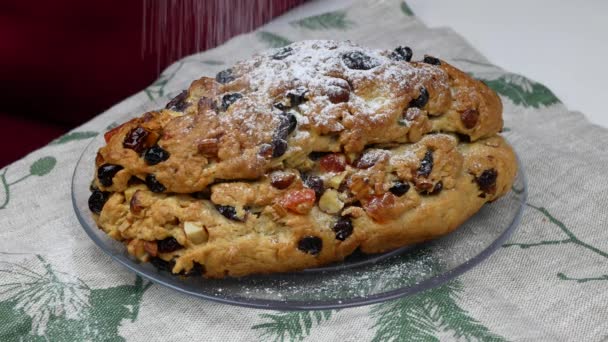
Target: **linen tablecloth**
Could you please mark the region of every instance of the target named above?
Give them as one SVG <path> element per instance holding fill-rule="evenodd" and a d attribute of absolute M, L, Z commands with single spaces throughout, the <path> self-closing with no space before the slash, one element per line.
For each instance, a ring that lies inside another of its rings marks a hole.
<path fill-rule="evenodd" d="M 608 337 L 608 229 L 607 208 L 608 131 L 588 123 L 582 114 L 568 111 L 548 88 L 521 75 L 514 74 L 492 65 L 462 38 L 449 29 L 429 29 L 417 20 L 406 5 L 396 0 L 360 0 L 349 8 L 279 24 L 270 24 L 256 32 L 234 38 L 219 48 L 185 58 L 167 69 L 157 82 L 45 147 L 0 170 L 0 341 L 187 341 L 265 341 L 269 340 L 402 341 L 473 340 L 486 341 L 605 341 Z M 501 95 L 504 104 L 505 136 L 518 152 L 529 181 L 529 197 L 520 227 L 506 244 L 482 264 L 447 284 L 410 297 L 362 307 L 329 311 L 279 312 L 242 308 L 196 299 L 145 281 L 110 259 L 89 239 L 78 222 L 72 209 L 70 183 L 76 161 L 90 140 L 151 99 L 161 103 L 184 88 L 195 78 L 215 73 L 261 49 L 280 46 L 302 39 L 350 39 L 363 45 L 386 49 L 401 45 L 412 46 L 417 60 L 427 53 L 445 59 L 487 83 Z M 555 55 L 556 72 L 563 61 Z M 516 49 L 518 42 L 504 42 Z"/>

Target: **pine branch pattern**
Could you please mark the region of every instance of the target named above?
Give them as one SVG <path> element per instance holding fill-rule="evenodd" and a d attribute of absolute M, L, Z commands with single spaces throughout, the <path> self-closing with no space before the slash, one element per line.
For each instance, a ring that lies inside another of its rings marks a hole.
<path fill-rule="evenodd" d="M 301 341 L 306 337 L 310 335 L 310 332 L 314 324 L 318 325 L 329 320 L 332 316 L 332 310 L 319 310 L 315 311 L 299 311 L 270 314 L 261 314 L 260 317 L 265 319 L 267 322 L 253 326 L 252 329 L 261 331 L 260 338 L 265 341 L 271 340 L 276 342 L 293 341 Z"/>
<path fill-rule="evenodd" d="M 286 38 L 276 34 L 265 31 L 259 31 L 257 34 L 258 38 L 262 41 L 270 48 L 277 48 L 282 47 L 288 45 L 292 43 L 292 41 Z"/>
<path fill-rule="evenodd" d="M 81 131 L 77 132 L 73 132 L 65 134 L 49 143 L 49 145 L 57 145 L 66 143 L 72 141 L 80 140 L 84 140 L 92 138 L 98 135 L 98 133 L 93 131 Z"/>
<path fill-rule="evenodd" d="M 349 28 L 353 25 L 353 22 L 347 19 L 347 15 L 346 11 L 335 11 L 313 16 L 311 16 L 306 18 L 291 22 L 290 24 L 295 27 L 299 27 L 304 28 L 310 30 L 323 30 L 332 29 L 345 30 Z"/>

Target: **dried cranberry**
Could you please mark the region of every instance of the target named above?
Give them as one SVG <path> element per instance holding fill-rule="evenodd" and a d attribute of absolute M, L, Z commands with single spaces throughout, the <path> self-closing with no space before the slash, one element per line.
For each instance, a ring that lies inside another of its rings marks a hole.
<path fill-rule="evenodd" d="M 295 89 L 291 90 L 287 92 L 287 96 L 290 101 L 290 105 L 292 108 L 297 106 L 301 104 L 307 100 L 305 97 L 308 92 L 307 88 L 302 87 L 298 87 Z"/>
<path fill-rule="evenodd" d="M 294 131 L 297 126 L 297 120 L 294 114 L 290 113 L 283 112 L 279 117 L 280 121 L 277 129 L 276 136 L 277 137 L 282 139 L 286 139 L 288 135 Z"/>
<path fill-rule="evenodd" d="M 496 183 L 498 172 L 494 169 L 487 169 L 489 170 L 484 170 L 480 176 L 475 179 L 480 189 L 481 190 L 486 193 L 491 193 L 495 192 Z"/>
<path fill-rule="evenodd" d="M 345 170 L 345 157 L 340 154 L 328 154 L 320 159 L 319 164 L 320 170 L 323 172 L 341 172 Z"/>
<path fill-rule="evenodd" d="M 430 56 L 425 56 L 423 60 L 423 62 L 428 64 L 435 65 L 441 65 L 441 61 L 437 58 Z"/>
<path fill-rule="evenodd" d="M 243 221 L 237 215 L 236 208 L 232 206 L 226 205 L 216 205 L 216 208 L 220 214 L 227 218 L 231 220 L 238 221 Z"/>
<path fill-rule="evenodd" d="M 260 146 L 260 149 L 258 153 L 261 156 L 267 159 L 271 158 L 273 154 L 273 146 L 274 145 L 265 143 Z"/>
<path fill-rule="evenodd" d="M 177 250 L 182 248 L 184 247 L 180 244 L 178 242 L 174 237 L 170 237 L 162 240 L 157 241 L 158 252 L 161 253 L 169 253 Z"/>
<path fill-rule="evenodd" d="M 230 93 L 232 94 L 227 94 L 222 97 L 222 102 L 221 107 L 222 111 L 226 111 L 232 104 L 243 97 L 243 95 L 239 93 Z"/>
<path fill-rule="evenodd" d="M 97 172 L 97 176 L 99 181 L 103 186 L 108 187 L 113 184 L 113 178 L 116 174 L 118 172 L 124 168 L 120 165 L 108 164 L 103 164 L 98 168 Z"/>
<path fill-rule="evenodd" d="M 288 148 L 288 144 L 286 140 L 282 139 L 273 139 L 272 143 L 272 158 L 277 158 L 283 155 L 284 155 Z"/>
<path fill-rule="evenodd" d="M 165 191 L 166 189 L 167 188 L 156 179 L 155 175 L 151 174 L 148 174 L 145 179 L 145 182 L 147 186 L 150 190 L 151 191 L 155 193 L 160 193 Z"/>
<path fill-rule="evenodd" d="M 418 98 L 411 100 L 409 104 L 409 107 L 423 108 L 428 102 L 429 98 L 429 94 L 427 90 L 423 85 L 420 89 L 420 93 L 418 97 Z"/>
<path fill-rule="evenodd" d="M 153 257 L 148 261 L 160 271 L 163 271 L 172 272 L 173 267 L 175 266 L 175 262 L 173 260 L 171 261 L 166 261 L 164 260 L 159 257 Z"/>
<path fill-rule="evenodd" d="M 405 183 L 398 181 L 389 189 L 390 192 L 395 195 L 400 197 L 406 193 L 407 193 L 410 188 L 410 187 L 409 183 Z"/>
<path fill-rule="evenodd" d="M 381 64 L 377 60 L 359 51 L 354 51 L 343 54 L 341 57 L 344 63 L 349 69 L 360 70 L 368 70 L 373 68 Z"/>
<path fill-rule="evenodd" d="M 332 229 L 335 233 L 336 239 L 342 241 L 343 241 L 351 235 L 353 231 L 353 225 L 350 217 L 348 216 L 343 216 L 338 219 L 338 220 Z"/>
<path fill-rule="evenodd" d="M 318 199 L 323 195 L 324 191 L 325 190 L 323 181 L 320 177 L 308 175 L 304 174 L 302 177 L 304 184 L 309 188 L 313 190 L 314 190 L 317 199 Z"/>
<path fill-rule="evenodd" d="M 432 171 L 433 167 L 434 160 L 433 159 L 433 151 L 429 149 L 430 150 L 427 150 L 418 170 L 417 173 L 419 176 L 428 177 Z"/>
<path fill-rule="evenodd" d="M 463 124 L 467 129 L 471 129 L 475 127 L 478 121 L 479 117 L 479 113 L 477 110 L 473 109 L 468 109 L 461 113 L 460 117 Z"/>
<path fill-rule="evenodd" d="M 170 156 L 169 152 L 168 152 L 159 146 L 155 145 L 150 148 L 145 152 L 144 157 L 145 162 L 149 165 L 155 165 L 159 163 L 167 160 Z"/>
<path fill-rule="evenodd" d="M 188 91 L 184 90 L 170 101 L 166 106 L 165 108 L 168 109 L 176 111 L 180 111 L 180 112 L 184 110 L 188 107 L 188 102 L 186 102 L 186 101 L 188 97 Z"/>
<path fill-rule="evenodd" d="M 134 150 L 138 153 L 142 152 L 145 148 L 145 143 L 150 132 L 143 128 L 138 126 L 138 127 L 131 129 L 123 141 L 123 147 Z"/>
<path fill-rule="evenodd" d="M 235 80 L 235 78 L 233 74 L 233 70 L 231 68 L 220 71 L 215 78 L 218 83 L 225 84 L 231 82 Z"/>
<path fill-rule="evenodd" d="M 284 47 L 280 49 L 278 49 L 280 50 L 273 55 L 270 57 L 275 60 L 281 60 L 293 54 L 293 49 L 290 47 Z"/>
<path fill-rule="evenodd" d="M 411 61 L 411 60 L 413 53 L 411 48 L 407 47 L 399 46 L 389 55 L 389 58 L 396 61 L 407 61 L 407 62 Z"/>
<path fill-rule="evenodd" d="M 298 249 L 304 252 L 309 254 L 316 255 L 320 253 L 322 249 L 322 239 L 318 237 L 312 236 L 306 236 L 299 240 L 298 245 Z"/>
<path fill-rule="evenodd" d="M 110 195 L 110 193 L 108 192 L 103 192 L 98 190 L 94 190 L 88 200 L 88 206 L 91 211 L 96 214 L 100 214 L 102 210 Z"/>
<path fill-rule="evenodd" d="M 290 186 L 293 182 L 295 178 L 295 174 L 289 173 L 282 171 L 274 171 L 270 176 L 270 184 L 274 187 L 281 190 L 286 188 Z"/>

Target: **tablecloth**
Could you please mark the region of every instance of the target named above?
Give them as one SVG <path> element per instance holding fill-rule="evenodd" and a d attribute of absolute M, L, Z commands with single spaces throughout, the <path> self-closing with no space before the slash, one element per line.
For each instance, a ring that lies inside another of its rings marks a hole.
<path fill-rule="evenodd" d="M 605 341 L 608 337 L 608 232 L 607 205 L 608 135 L 605 129 L 590 124 L 581 113 L 568 111 L 548 88 L 530 79 L 495 67 L 467 42 L 448 28 L 430 29 L 417 20 L 406 4 L 393 0 L 360 0 L 348 8 L 281 24 L 271 24 L 249 34 L 236 37 L 219 48 L 185 58 L 167 69 L 152 86 L 120 103 L 89 122 L 0 171 L 0 341 L 270 341 L 449 341 L 453 340 L 506 341 Z M 378 304 L 341 310 L 281 312 L 242 308 L 196 299 L 145 281 L 110 259 L 85 235 L 72 210 L 70 183 L 76 161 L 90 140 L 151 99 L 163 102 L 201 75 L 211 75 L 260 49 L 279 46 L 301 39 L 350 39 L 366 46 L 390 49 L 398 45 L 411 45 L 417 59 L 427 53 L 443 58 L 485 82 L 500 94 L 504 103 L 505 135 L 519 154 L 529 181 L 529 195 L 521 225 L 512 238 L 486 261 L 447 284 L 416 295 Z M 555 56 L 556 73 L 564 61 Z M 504 42 L 516 50 L 518 42 Z"/>

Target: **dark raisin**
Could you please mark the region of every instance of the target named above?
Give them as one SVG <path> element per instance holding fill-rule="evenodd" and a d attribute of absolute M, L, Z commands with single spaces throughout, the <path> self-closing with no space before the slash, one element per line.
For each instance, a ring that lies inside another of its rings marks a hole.
<path fill-rule="evenodd" d="M 290 47 L 284 47 L 280 49 L 278 49 L 280 50 L 273 55 L 270 57 L 275 60 L 281 60 L 293 54 L 293 49 Z"/>
<path fill-rule="evenodd" d="M 351 235 L 353 231 L 353 225 L 350 217 L 348 216 L 343 216 L 338 219 L 338 220 L 332 229 L 335 233 L 335 236 L 337 240 L 343 241 Z"/>
<path fill-rule="evenodd" d="M 473 109 L 468 109 L 461 113 L 460 117 L 463 124 L 467 129 L 471 129 L 475 127 L 478 121 L 479 117 L 479 113 L 477 110 Z"/>
<path fill-rule="evenodd" d="M 420 166 L 417 171 L 418 176 L 428 177 L 432 171 L 433 167 L 433 151 L 429 149 L 430 150 L 427 150 L 423 159 L 421 162 Z"/>
<path fill-rule="evenodd" d="M 222 97 L 222 103 L 221 107 L 222 111 L 226 111 L 232 104 L 243 97 L 242 94 L 238 93 L 230 93 L 232 94 L 227 94 Z"/>
<path fill-rule="evenodd" d="M 231 68 L 220 71 L 215 78 L 218 83 L 225 84 L 231 82 L 235 80 L 235 78 L 233 74 L 233 70 Z"/>
<path fill-rule="evenodd" d="M 96 190 L 100 190 L 99 189 L 95 183 L 95 182 L 93 179 L 90 184 L 89 189 L 91 192 Z"/>
<path fill-rule="evenodd" d="M 145 179 L 145 182 L 147 186 L 152 192 L 159 193 L 164 192 L 167 188 L 156 179 L 155 175 L 151 174 L 148 174 Z"/>
<path fill-rule="evenodd" d="M 441 65 L 441 61 L 437 58 L 430 56 L 425 56 L 423 60 L 423 62 L 428 64 L 435 65 Z"/>
<path fill-rule="evenodd" d="M 321 238 L 313 236 L 306 236 L 299 240 L 298 245 L 298 249 L 304 252 L 309 254 L 316 255 L 320 253 L 322 249 L 322 246 L 323 242 Z"/>
<path fill-rule="evenodd" d="M 303 181 L 306 186 L 311 189 L 315 191 L 316 198 L 318 199 L 323 195 L 324 191 L 325 190 L 323 181 L 320 177 L 307 175 L 303 175 Z"/>
<path fill-rule="evenodd" d="M 145 162 L 149 165 L 155 165 L 159 163 L 167 160 L 170 156 L 169 152 L 168 152 L 159 146 L 155 145 L 150 148 L 145 152 L 144 157 Z"/>
<path fill-rule="evenodd" d="M 457 138 L 458 136 L 459 141 L 469 143 L 471 142 L 470 136 L 464 134 L 456 133 Z"/>
<path fill-rule="evenodd" d="M 348 68 L 356 70 L 368 70 L 373 68 L 381 64 L 377 60 L 359 51 L 354 51 L 343 54 L 341 57 L 344 63 Z"/>
<path fill-rule="evenodd" d="M 98 190 L 94 190 L 88 200 L 88 204 L 89 208 L 92 212 L 96 214 L 100 214 L 102 210 L 110 195 L 110 193 L 108 192 L 103 192 Z"/>
<path fill-rule="evenodd" d="M 159 271 L 163 271 L 172 272 L 173 267 L 175 266 L 175 262 L 173 261 L 166 261 L 164 260 L 159 257 L 151 257 L 149 261 L 152 265 L 156 267 Z"/>
<path fill-rule="evenodd" d="M 184 110 L 188 107 L 188 102 L 186 101 L 188 97 L 188 91 L 184 90 L 170 101 L 166 106 L 165 108 L 168 109 L 176 111 L 180 111 L 180 112 Z"/>
<path fill-rule="evenodd" d="M 307 88 L 302 87 L 298 87 L 295 89 L 291 90 L 287 92 L 287 96 L 290 101 L 290 105 L 292 108 L 297 106 L 301 104 L 307 100 L 305 97 L 308 92 Z"/>
<path fill-rule="evenodd" d="M 278 109 L 282 111 L 284 111 L 288 109 L 290 109 L 285 104 L 281 102 L 276 102 L 278 103 L 274 103 L 273 106 Z"/>
<path fill-rule="evenodd" d="M 179 274 L 186 277 L 200 276 L 204 274 L 205 273 L 205 269 L 204 265 L 202 265 L 194 261 L 193 266 L 190 270 L 186 272 L 183 271 Z"/>
<path fill-rule="evenodd" d="M 428 102 L 429 98 L 429 94 L 426 88 L 425 87 L 421 87 L 420 89 L 420 93 L 418 97 L 418 98 L 411 100 L 409 104 L 409 107 L 423 108 Z"/>
<path fill-rule="evenodd" d="M 228 205 L 216 205 L 216 208 L 220 214 L 227 218 L 231 220 L 238 221 L 243 221 L 237 215 L 236 208 Z"/>
<path fill-rule="evenodd" d="M 283 155 L 284 155 L 288 148 L 288 144 L 286 140 L 282 139 L 273 139 L 272 144 L 272 153 L 271 157 L 273 158 L 277 158 Z"/>
<path fill-rule="evenodd" d="M 407 62 L 411 61 L 411 60 L 413 53 L 411 48 L 407 47 L 399 46 L 389 55 L 389 58 L 396 61 L 407 61 Z"/>
<path fill-rule="evenodd" d="M 320 152 L 314 151 L 316 152 L 311 152 L 308 156 L 308 158 L 314 161 L 316 161 L 329 154 L 331 154 L 331 152 Z"/>
<path fill-rule="evenodd" d="M 433 190 L 428 194 L 432 195 L 435 195 L 441 192 L 443 188 L 443 184 L 442 181 L 438 181 L 440 182 L 437 182 L 433 188 Z"/>
<path fill-rule="evenodd" d="M 184 247 L 180 244 L 178 242 L 174 237 L 170 237 L 162 240 L 157 241 L 158 251 L 160 253 L 169 253 L 177 250 L 182 248 Z"/>
<path fill-rule="evenodd" d="M 410 188 L 410 187 L 409 183 L 405 183 L 398 181 L 388 190 L 393 194 L 397 196 L 401 196 L 408 192 Z"/>
<path fill-rule="evenodd" d="M 382 155 L 373 150 L 368 150 L 370 151 L 367 151 L 358 158 L 354 163 L 355 167 L 361 169 L 367 169 L 375 165 L 382 157 Z"/>
<path fill-rule="evenodd" d="M 108 164 L 103 164 L 98 168 L 97 172 L 97 176 L 99 181 L 102 186 L 108 187 L 113 184 L 113 178 L 116 174 L 118 172 L 124 168 L 120 165 Z"/>
<path fill-rule="evenodd" d="M 280 121 L 276 132 L 275 137 L 281 139 L 286 139 L 288 135 L 294 131 L 297 126 L 297 120 L 294 114 L 290 113 L 283 112 L 279 117 Z"/>
<path fill-rule="evenodd" d="M 481 190 L 486 193 L 491 193 L 495 192 L 497 176 L 497 171 L 494 169 L 487 169 L 489 170 L 484 170 L 480 176 L 475 179 L 480 189 Z"/>
<path fill-rule="evenodd" d="M 295 174 L 289 173 L 282 171 L 274 171 L 270 176 L 270 184 L 274 187 L 281 190 L 286 188 L 290 186 L 293 182 L 295 178 Z"/>
<path fill-rule="evenodd" d="M 123 141 L 123 147 L 126 148 L 131 149 L 139 153 L 143 151 L 145 147 L 144 146 L 146 139 L 150 133 L 144 128 L 138 126 L 138 127 L 131 129 Z"/>

